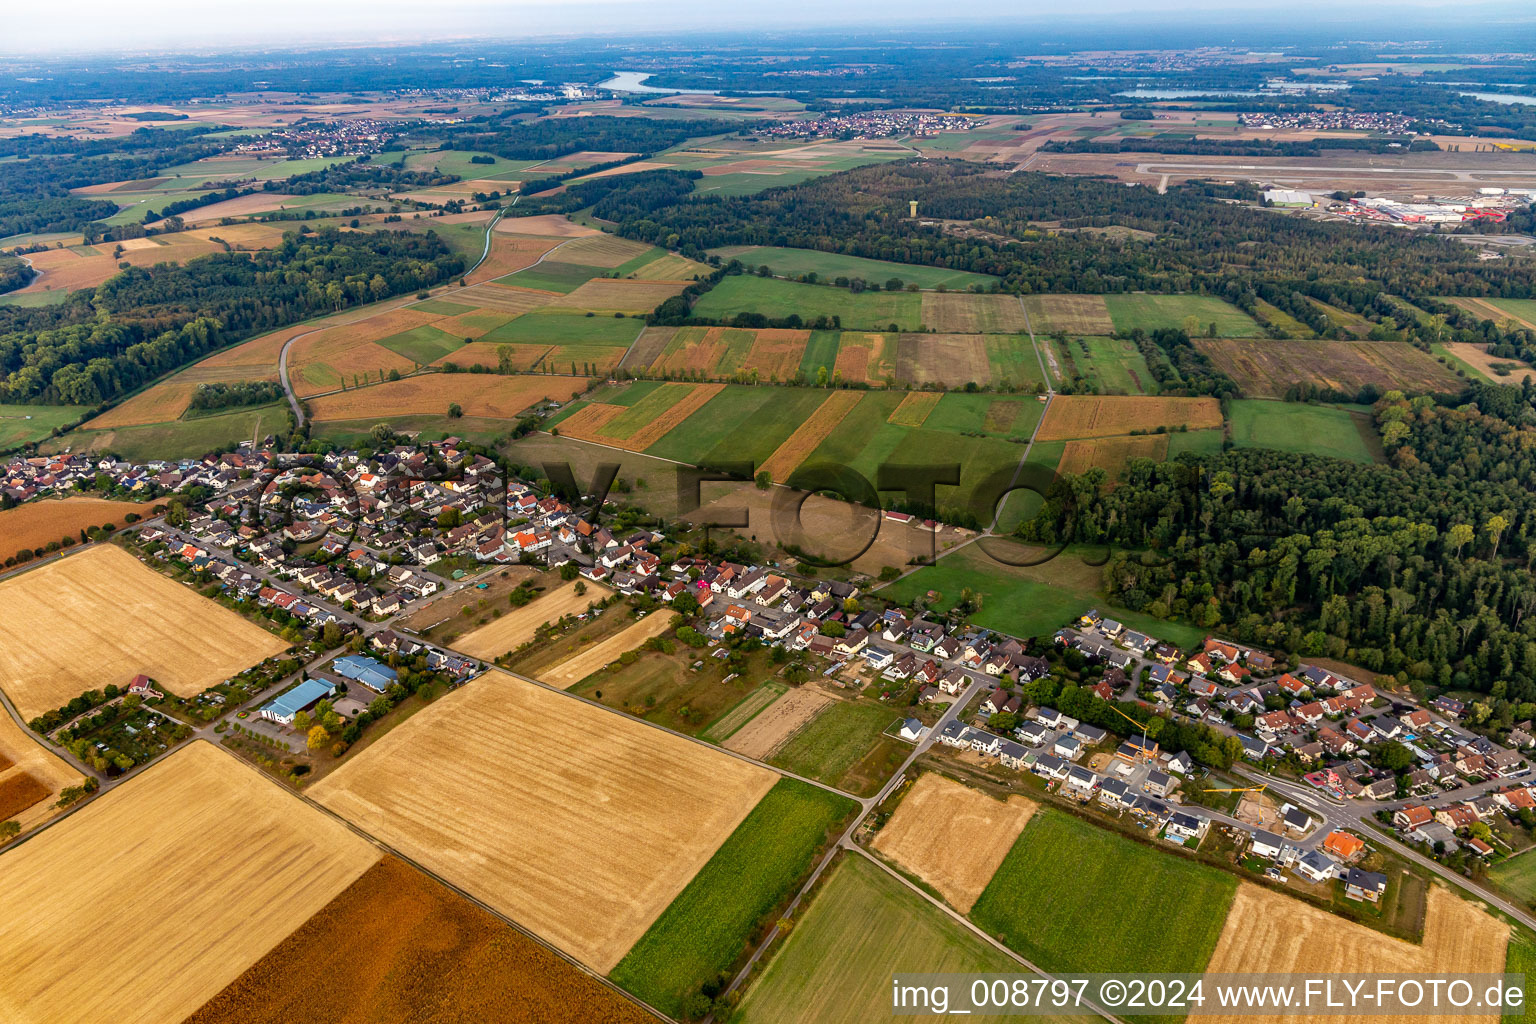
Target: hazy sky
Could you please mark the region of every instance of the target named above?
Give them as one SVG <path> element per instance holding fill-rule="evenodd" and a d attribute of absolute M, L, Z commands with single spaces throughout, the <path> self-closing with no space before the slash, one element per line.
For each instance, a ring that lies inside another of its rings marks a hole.
<path fill-rule="evenodd" d="M 748 28 L 859 24 L 873 28 L 1047 22 L 1060 26 L 1067 18 L 1095 20 L 1114 15 L 1137 20 L 1177 14 L 1227 22 L 1249 17 L 1266 22 L 1288 19 L 1344 21 L 1358 13 L 1364 16 L 1355 38 L 1387 38 L 1402 27 L 1402 15 L 1465 20 L 1469 5 L 1445 0 L 1284 0 L 1080 0 L 1065 6 L 1057 0 L 972 0 L 962 5 L 946 5 L 927 0 L 586 0 L 445 0 L 441 3 L 398 0 L 256 0 L 236 4 L 225 0 L 66 0 L 59 6 L 37 0 L 5 0 L 0 22 L 0 52 L 18 54 L 119 49 L 195 48 L 204 46 L 423 41 L 455 37 L 506 38 L 559 35 L 586 36 L 625 32 L 727 31 Z M 1525 21 L 1533 17 L 1530 3 L 1494 0 L 1499 13 Z"/>

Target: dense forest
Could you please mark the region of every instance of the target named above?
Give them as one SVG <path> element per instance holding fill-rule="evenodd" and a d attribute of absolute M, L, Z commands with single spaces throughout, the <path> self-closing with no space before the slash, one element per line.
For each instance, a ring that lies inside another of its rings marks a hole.
<path fill-rule="evenodd" d="M 442 283 L 465 268 L 462 258 L 451 253 L 435 234 L 343 232 L 333 228 L 317 232 L 291 232 L 277 248 L 253 253 L 218 253 L 179 264 L 127 269 L 95 288 L 76 292 L 62 305 L 34 308 L 0 307 L 0 402 L 96 405 L 225 344 L 319 314 Z"/>
<path fill-rule="evenodd" d="M 717 120 L 677 120 L 599 115 L 534 121 L 505 118 L 494 122 L 466 125 L 447 136 L 454 148 L 485 151 L 513 160 L 550 160 L 577 152 L 653 154 L 692 138 L 734 132 L 750 127 L 744 122 Z"/>
<path fill-rule="evenodd" d="M 1020 527 L 1022 535 L 1039 541 L 1108 544 L 1114 550 L 1103 575 L 1115 602 L 1159 617 L 1176 616 L 1256 644 L 1303 656 L 1327 656 L 1400 676 L 1402 682 L 1474 689 L 1520 701 L 1536 701 L 1536 498 L 1528 484 L 1536 470 L 1536 418 L 1530 389 L 1482 385 L 1473 403 L 1456 407 L 1390 392 L 1375 406 L 1390 464 L 1373 466 L 1260 449 L 1243 449 L 1177 463 L 1134 462 L 1124 485 L 1106 491 L 1102 471 L 1059 479 L 1037 516 Z"/>

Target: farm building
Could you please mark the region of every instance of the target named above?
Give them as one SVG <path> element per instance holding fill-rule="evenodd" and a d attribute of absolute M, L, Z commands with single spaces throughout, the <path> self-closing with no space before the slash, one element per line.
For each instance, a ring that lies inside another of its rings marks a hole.
<path fill-rule="evenodd" d="M 397 681 L 398 674 L 395 670 L 371 658 L 355 655 L 349 655 L 336 659 L 332 666 L 333 671 L 344 678 L 358 682 L 377 692 L 382 692 Z"/>
<path fill-rule="evenodd" d="M 275 699 L 260 709 L 261 716 L 285 726 L 290 725 L 298 712 L 306 710 L 335 692 L 335 685 L 319 680 L 306 680 Z"/>

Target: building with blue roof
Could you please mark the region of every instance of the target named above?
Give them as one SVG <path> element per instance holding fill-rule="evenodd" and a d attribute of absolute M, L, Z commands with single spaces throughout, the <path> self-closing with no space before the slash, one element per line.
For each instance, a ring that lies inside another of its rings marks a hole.
<path fill-rule="evenodd" d="M 334 694 L 335 685 L 322 680 L 306 680 L 278 697 L 260 709 L 261 716 L 285 726 L 291 725 L 296 714 L 313 706 L 321 700 Z"/>
<path fill-rule="evenodd" d="M 371 658 L 358 655 L 348 655 L 336 659 L 332 666 L 332 671 L 346 679 L 359 682 L 377 692 L 382 692 L 397 681 L 398 673 L 393 669 Z"/>

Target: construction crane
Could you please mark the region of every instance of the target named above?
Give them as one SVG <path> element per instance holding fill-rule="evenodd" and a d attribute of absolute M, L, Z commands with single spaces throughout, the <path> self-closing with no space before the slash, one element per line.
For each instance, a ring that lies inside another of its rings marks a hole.
<path fill-rule="evenodd" d="M 1117 707 L 1114 702 L 1109 702 L 1111 709 L 1136 726 L 1140 726 L 1142 730 L 1142 737 L 1143 741 L 1141 747 L 1142 756 L 1147 758 L 1147 724 L 1136 720 Z"/>
<path fill-rule="evenodd" d="M 1267 788 L 1267 783 L 1255 787 L 1233 788 L 1206 788 L 1202 792 L 1235 792 L 1239 793 L 1256 792 L 1264 792 Z"/>

